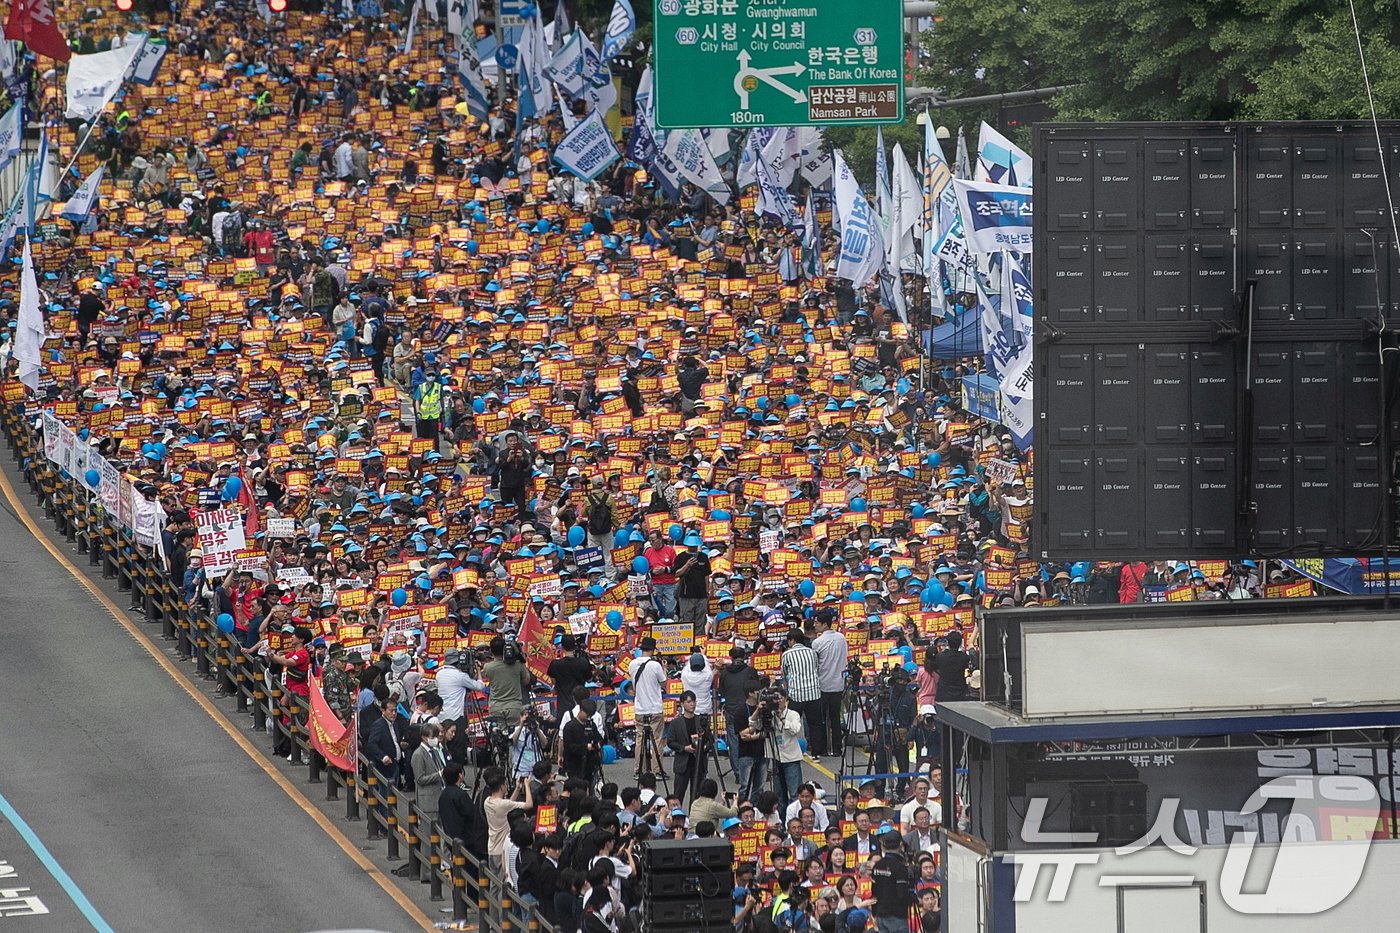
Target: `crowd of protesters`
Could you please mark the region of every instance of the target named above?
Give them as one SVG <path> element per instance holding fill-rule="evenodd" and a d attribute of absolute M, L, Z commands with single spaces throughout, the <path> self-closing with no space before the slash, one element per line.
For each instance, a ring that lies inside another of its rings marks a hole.
<path fill-rule="evenodd" d="M 548 156 L 564 130 L 559 113 L 519 121 L 508 99 L 481 122 L 461 108 L 439 21 L 423 18 L 409 54 L 395 13 L 378 22 L 307 12 L 265 21 L 237 4 L 191 2 L 153 24 L 169 45 L 168 59 L 150 87 L 131 84 L 93 125 L 61 121 L 60 84 L 24 60 L 9 93 L 29 99 L 64 162 L 87 139 L 57 200 L 101 160 L 110 166 L 99 209 L 81 226 L 42 221 L 32 243 L 49 337 L 39 393 L 4 398 L 56 414 L 164 515 L 157 548 L 191 610 L 227 619 L 241 651 L 274 667 L 295 695 L 320 689 L 334 713 L 355 724 L 361 754 L 480 857 L 491 859 L 558 930 L 618 930 L 636 921 L 636 845 L 657 838 L 733 839 L 736 929 L 931 930 L 940 923 L 937 827 L 957 820 L 940 802 L 936 704 L 968 698 L 976 683 L 975 613 L 992 606 L 1256 596 L 1269 584 L 1253 564 L 1042 565 L 1028 559 L 1030 452 L 961 406 L 961 378 L 977 361 L 926 359 L 919 346 L 936 317 L 912 276 L 910 321 L 830 275 L 836 242 L 822 210 L 824 275 L 797 273 L 795 236 L 754 212 L 751 190 L 722 203 L 688 186 L 669 199 L 643 168 L 623 160 L 591 183 L 560 174 Z M 239 511 L 246 540 L 233 565 L 210 574 L 196 515 L 221 506 Z M 813 785 L 802 770 L 808 757 L 838 767 L 857 735 L 885 778 L 845 787 Z M 68 6 L 85 48 L 108 48 L 128 24 L 115 13 Z M 0 314 L 13 325 L 19 301 L 17 267 L 8 268 Z M 622 787 L 605 779 L 614 758 L 633 760 Z M 879 717 L 863 713 L 861 694 L 879 696 Z"/>

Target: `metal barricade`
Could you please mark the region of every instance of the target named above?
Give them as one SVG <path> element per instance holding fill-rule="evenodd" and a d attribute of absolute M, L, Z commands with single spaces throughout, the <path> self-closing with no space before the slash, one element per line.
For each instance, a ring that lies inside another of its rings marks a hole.
<path fill-rule="evenodd" d="M 153 552 L 139 544 L 78 481 L 62 476 L 45 457 L 36 429 L 25 420 L 19 407 L 0 406 L 0 427 L 27 482 L 54 525 L 107 580 L 116 579 L 118 591 L 130 593 L 130 610 L 161 626 L 162 637 L 174 641 L 177 654 L 195 662 L 198 675 L 216 683 L 218 693 L 235 697 L 237 711 L 251 716 L 253 730 L 268 733 L 274 747 L 285 742 L 293 764 L 308 767 L 307 783 L 325 783 L 327 800 L 338 800 L 344 790 L 346 822 L 365 820 L 368 837 L 384 840 L 389 861 L 404 861 L 403 874 L 428 883 L 431 901 L 450 900 L 454 922 L 475 922 L 478 933 L 513 933 L 521 929 L 549 933 L 553 929 L 533 905 L 524 903 L 487 861 L 477 860 L 459 840 L 445 837 L 440 823 L 385 779 L 359 754 L 352 774 L 329 765 L 309 744 L 306 722 L 309 711 L 303 698 L 283 688 L 261 659 L 244 651 L 237 640 L 219 629 L 207 609 L 186 603 L 181 581 L 172 580 Z"/>

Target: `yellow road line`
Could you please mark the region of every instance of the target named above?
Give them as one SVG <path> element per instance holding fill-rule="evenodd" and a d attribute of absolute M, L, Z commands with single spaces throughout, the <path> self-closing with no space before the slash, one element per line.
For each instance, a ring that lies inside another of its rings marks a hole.
<path fill-rule="evenodd" d="M 834 781 L 836 780 L 836 774 L 829 770 L 816 759 L 809 755 L 804 757 L 808 764 L 828 779 Z"/>
<path fill-rule="evenodd" d="M 54 559 L 105 608 L 114 619 L 210 717 L 285 794 L 301 809 L 373 880 L 426 932 L 434 929 L 433 921 L 395 884 L 318 808 L 285 776 L 271 765 L 246 736 L 200 691 L 184 675 L 156 644 L 138 627 L 127 618 L 121 609 L 50 541 L 29 515 L 4 472 L 0 470 L 0 491 L 36 541 L 45 548 Z"/>

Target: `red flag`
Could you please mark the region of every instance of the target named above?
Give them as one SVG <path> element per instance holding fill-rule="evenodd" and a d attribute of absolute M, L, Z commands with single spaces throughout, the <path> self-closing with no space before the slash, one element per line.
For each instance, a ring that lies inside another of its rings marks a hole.
<path fill-rule="evenodd" d="M 254 538 L 260 527 L 259 511 L 256 500 L 253 496 L 247 479 L 243 478 L 240 483 L 237 499 L 238 503 L 245 509 L 245 537 L 250 541 Z"/>
<path fill-rule="evenodd" d="M 352 734 L 348 726 L 340 721 L 325 701 L 319 678 L 311 678 L 310 683 L 310 713 L 308 717 L 308 737 L 310 746 L 322 755 L 330 765 L 345 771 L 354 771 L 351 756 L 350 741 Z"/>
<path fill-rule="evenodd" d="M 58 27 L 48 0 L 13 0 L 4 30 L 5 39 L 23 41 L 34 53 L 65 62 L 71 58 L 72 52 Z"/>
<path fill-rule="evenodd" d="M 547 670 L 555 654 L 551 633 L 545 629 L 532 606 L 527 609 L 518 633 L 518 640 L 525 654 L 527 668 L 538 678 L 546 678 Z"/>

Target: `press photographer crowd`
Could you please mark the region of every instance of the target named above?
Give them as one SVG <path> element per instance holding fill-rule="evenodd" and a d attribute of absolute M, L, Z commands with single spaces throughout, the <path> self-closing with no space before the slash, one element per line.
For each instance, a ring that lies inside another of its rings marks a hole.
<path fill-rule="evenodd" d="M 392 651 L 367 667 L 338 649 L 321 679 L 328 696 L 353 696 L 360 742 L 382 778 L 410 794 L 475 856 L 489 860 L 557 930 L 625 930 L 640 923 L 637 845 L 652 840 L 726 839 L 733 845 L 735 930 L 939 930 L 941 914 L 937 830 L 943 821 L 936 702 L 964 698 L 975 662 L 956 632 L 924 647 L 915 663 L 912 644 L 864 662 L 851 652 L 831 609 L 821 609 L 805 628 L 780 629 L 758 640 L 759 652 L 777 651 L 778 665 L 772 677 L 749 666 L 749 650 L 734 646 L 721 666 L 697 651 L 673 657 L 659 655 L 655 637 L 642 636 L 618 694 L 600 698 L 595 667 L 572 634 L 555 634 L 558 652 L 538 679 L 516 641 L 498 634 L 482 652 L 449 651 L 433 676 L 417 675 L 413 648 Z M 856 776 L 842 789 L 814 778 L 808 757 Z"/>

